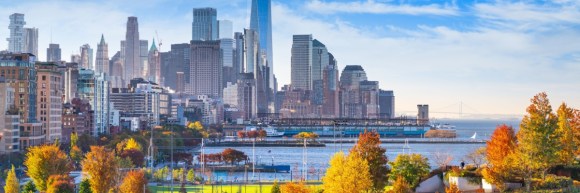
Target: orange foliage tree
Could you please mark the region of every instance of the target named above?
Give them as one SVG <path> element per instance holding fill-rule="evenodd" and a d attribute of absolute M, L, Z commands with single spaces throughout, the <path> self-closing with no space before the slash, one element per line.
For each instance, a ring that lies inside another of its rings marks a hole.
<path fill-rule="evenodd" d="M 48 187 L 46 193 L 73 193 L 75 192 L 74 185 L 71 178 L 67 175 L 53 175 L 48 178 L 48 183 L 47 181 Z"/>
<path fill-rule="evenodd" d="M 108 193 L 110 189 L 114 187 L 116 183 L 116 179 L 118 171 L 118 163 L 115 158 L 115 155 L 113 151 L 109 150 L 102 146 L 91 146 L 91 151 L 86 154 L 85 160 L 83 160 L 82 165 L 83 172 L 88 173 L 90 181 L 91 189 L 93 193 Z"/>
<path fill-rule="evenodd" d="M 281 186 L 281 192 L 284 193 L 309 193 L 310 191 L 303 182 L 296 183 L 290 182 L 291 183 L 287 183 Z"/>
<path fill-rule="evenodd" d="M 145 187 L 147 183 L 147 180 L 143 171 L 141 170 L 137 170 L 139 171 L 129 171 L 126 175 L 120 187 L 120 192 L 123 193 L 134 193 L 145 192 Z"/>
<path fill-rule="evenodd" d="M 67 174 L 71 169 L 71 165 L 68 156 L 55 145 L 42 145 L 38 146 L 30 147 L 27 154 L 24 163 L 27 169 L 26 172 L 29 177 L 33 180 L 37 188 L 41 191 L 46 191 L 47 187 L 47 181 L 50 175 L 62 175 Z"/>
<path fill-rule="evenodd" d="M 564 103 L 562 103 L 557 112 L 558 120 L 557 134 L 559 135 L 560 141 L 560 148 L 557 153 L 560 163 L 564 165 L 572 165 L 575 160 L 575 154 L 578 148 L 578 144 L 576 140 L 574 140 L 577 134 L 573 133 L 579 129 L 574 129 L 573 121 L 574 117 L 574 109 L 570 108 Z"/>
<path fill-rule="evenodd" d="M 449 188 L 448 186 L 445 190 L 446 193 L 461 193 L 461 192 L 458 187 L 457 184 L 453 183 L 450 183 Z"/>
<path fill-rule="evenodd" d="M 370 172 L 373 190 L 378 191 L 383 190 L 388 180 L 388 175 L 389 171 L 387 167 L 388 159 L 385 153 L 386 149 L 381 146 L 380 137 L 378 133 L 374 131 L 369 131 L 371 132 L 365 130 L 362 134 L 359 135 L 359 139 L 354 147 L 350 151 L 351 154 L 356 154 L 368 163 Z"/>
<path fill-rule="evenodd" d="M 509 178 L 511 173 L 510 166 L 506 158 L 514 153 L 517 145 L 517 141 L 513 127 L 504 124 L 497 127 L 493 133 L 490 140 L 487 143 L 486 151 L 486 155 L 489 165 L 483 171 L 484 178 L 490 183 L 495 185 L 502 190 L 504 188 L 504 184 Z"/>

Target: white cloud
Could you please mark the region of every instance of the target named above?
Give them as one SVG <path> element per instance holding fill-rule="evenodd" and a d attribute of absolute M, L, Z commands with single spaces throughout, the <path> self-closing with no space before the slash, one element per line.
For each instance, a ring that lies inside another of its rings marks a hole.
<path fill-rule="evenodd" d="M 531 30 L 546 29 L 545 25 L 580 24 L 580 1 L 557 0 L 550 3 L 531 3 L 523 1 L 514 2 L 506 1 L 499 1 L 492 3 L 478 3 L 474 5 L 473 9 L 476 16 L 489 22 L 493 22 L 496 24 L 505 24 L 500 27 L 509 27 L 524 30 Z"/>
<path fill-rule="evenodd" d="M 345 2 L 336 2 L 316 0 L 312 0 L 306 4 L 306 8 L 310 11 L 326 14 L 349 13 L 360 13 L 383 14 L 394 14 L 417 15 L 458 15 L 459 13 L 457 8 L 452 5 L 440 5 L 436 4 L 424 5 L 398 4 L 398 5 L 387 3 L 376 2 L 373 0 Z"/>

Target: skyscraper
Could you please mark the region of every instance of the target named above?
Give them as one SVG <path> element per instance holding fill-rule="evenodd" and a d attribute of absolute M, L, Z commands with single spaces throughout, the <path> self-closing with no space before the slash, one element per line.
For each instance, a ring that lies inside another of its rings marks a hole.
<path fill-rule="evenodd" d="M 217 10 L 214 8 L 194 8 L 193 11 L 192 34 L 192 40 L 217 40 L 218 38 Z"/>
<path fill-rule="evenodd" d="M 169 86 L 170 88 L 175 89 L 181 88 L 181 92 L 185 92 L 185 85 L 189 84 L 190 80 L 190 56 L 191 48 L 189 43 L 184 43 L 180 44 L 171 44 L 171 50 L 169 55 L 170 63 L 167 67 L 163 69 L 165 80 L 165 86 Z M 183 72 L 183 79 L 177 79 L 176 72 Z M 182 87 L 179 87 L 180 83 Z"/>
<path fill-rule="evenodd" d="M 224 74 L 223 77 L 224 78 L 223 83 L 224 88 L 228 82 L 233 83 L 237 82 L 236 76 L 237 72 L 234 69 L 233 63 L 234 57 L 233 39 L 229 38 L 222 38 L 224 39 L 220 39 L 220 43 L 221 53 L 222 58 L 221 58 L 223 69 Z"/>
<path fill-rule="evenodd" d="M 244 49 L 245 65 L 244 69 L 246 73 L 253 73 L 255 79 L 258 75 L 254 72 L 257 70 L 259 63 L 259 39 L 258 41 L 259 36 L 258 36 L 257 32 L 251 29 L 244 29 Z"/>
<path fill-rule="evenodd" d="M 160 55 L 159 51 L 156 46 L 155 43 L 155 39 L 153 39 L 151 47 L 149 50 L 148 57 L 148 76 L 147 76 L 150 82 L 151 81 L 156 83 L 161 86 L 161 78 Z"/>
<path fill-rule="evenodd" d="M 62 111 L 62 98 L 63 94 L 62 79 L 62 75 L 58 68 L 58 64 L 53 62 L 46 63 L 40 62 L 36 63 L 37 75 L 36 79 L 38 84 L 37 91 L 37 106 L 39 107 L 37 111 L 37 118 L 42 124 L 43 131 L 46 131 L 46 141 L 51 143 L 62 138 L 62 133 L 61 129 L 62 125 L 61 121 Z"/>
<path fill-rule="evenodd" d="M 16 53 L 19 53 L 24 52 L 25 31 L 23 27 L 26 23 L 24 20 L 24 14 L 16 13 L 13 14 L 9 16 L 10 22 L 9 26 L 10 32 L 10 36 L 7 40 L 9 45 L 8 46 L 8 51 Z"/>
<path fill-rule="evenodd" d="M 141 70 L 140 74 L 137 75 L 137 77 L 148 77 L 149 73 L 148 56 L 149 58 L 148 44 L 148 40 L 140 40 L 139 43 L 139 47 L 140 59 L 139 66 Z"/>
<path fill-rule="evenodd" d="M 35 55 L 36 56 L 38 56 L 38 28 L 25 28 L 24 31 L 25 32 L 24 37 L 24 45 L 23 52 L 27 53 L 31 53 Z"/>
<path fill-rule="evenodd" d="M 79 77 L 77 81 L 77 93 L 80 99 L 84 99 L 89 101 L 94 112 L 94 125 L 92 126 L 91 135 L 96 136 L 100 134 L 104 134 L 108 133 L 109 109 L 109 81 L 107 81 L 105 75 L 101 73 L 96 73 L 92 70 L 88 69 L 80 69 L 79 72 Z"/>
<path fill-rule="evenodd" d="M 234 37 L 235 48 L 234 53 L 233 66 L 236 72 L 236 80 L 240 73 L 244 73 L 245 71 L 244 66 L 245 68 L 244 61 L 244 37 L 243 33 L 239 32 L 235 32 Z"/>
<path fill-rule="evenodd" d="M 391 90 L 380 90 L 379 93 L 379 102 L 380 118 L 394 118 L 395 114 L 395 99 L 394 92 Z"/>
<path fill-rule="evenodd" d="M 109 67 L 108 44 L 107 44 L 104 39 L 104 35 L 102 35 L 100 41 L 97 46 L 96 60 L 95 64 L 95 71 L 98 73 L 105 73 L 106 75 L 110 75 L 109 68 Z"/>
<path fill-rule="evenodd" d="M 188 93 L 195 95 L 206 95 L 210 97 L 221 97 L 223 92 L 222 87 L 222 68 L 220 60 L 220 41 L 204 41 L 192 40 L 191 43 L 190 70 L 190 76 L 186 78 L 190 78 L 190 83 L 185 90 Z"/>
<path fill-rule="evenodd" d="M 124 44 L 122 43 L 124 50 L 124 54 L 121 55 L 124 56 L 123 71 L 124 75 L 123 76 L 123 80 L 127 82 L 133 78 L 137 78 L 141 76 L 143 72 L 142 71 L 140 49 L 140 44 L 137 17 L 128 17 L 126 29 L 126 38 Z"/>
<path fill-rule="evenodd" d="M 314 38 L 312 45 L 312 81 L 321 80 L 322 80 L 323 76 L 323 71 L 326 66 L 329 65 L 329 57 L 328 52 L 326 46 L 319 41 L 315 39 Z"/>
<path fill-rule="evenodd" d="M 121 57 L 121 52 L 119 51 L 115 53 L 115 54 L 109 61 L 109 72 L 110 72 L 109 76 L 111 84 L 111 88 L 121 88 L 125 87 L 125 85 L 122 78 L 123 74 L 123 61 Z"/>
<path fill-rule="evenodd" d="M 339 78 L 338 67 L 335 61 L 326 66 L 323 71 L 323 85 L 324 95 L 322 112 L 323 116 L 328 117 L 339 117 L 340 113 L 339 106 Z M 329 53 L 329 57 L 333 55 Z"/>
<path fill-rule="evenodd" d="M 49 48 L 47 48 L 47 61 L 50 62 L 60 62 L 61 60 L 61 50 L 59 46 L 59 44 L 51 44 L 53 43 L 49 44 Z"/>
<path fill-rule="evenodd" d="M 269 77 L 269 84 L 268 88 L 274 88 L 273 61 L 272 36 L 272 27 L 271 4 L 271 0 L 252 0 L 251 11 L 250 29 L 254 30 L 259 34 L 259 38 L 260 50 L 265 52 L 267 57 L 267 64 L 263 64 L 269 68 L 267 77 Z"/>
<path fill-rule="evenodd" d="M 80 47 L 80 62 L 79 64 L 81 68 L 88 69 L 94 69 L 93 62 L 93 49 L 87 44 L 86 44 Z"/>
<path fill-rule="evenodd" d="M 312 90 L 312 35 L 293 35 L 293 43 L 291 51 L 291 83 L 293 88 L 307 90 Z"/>
<path fill-rule="evenodd" d="M 218 39 L 233 39 L 233 25 L 232 21 L 228 20 L 218 20 Z"/>

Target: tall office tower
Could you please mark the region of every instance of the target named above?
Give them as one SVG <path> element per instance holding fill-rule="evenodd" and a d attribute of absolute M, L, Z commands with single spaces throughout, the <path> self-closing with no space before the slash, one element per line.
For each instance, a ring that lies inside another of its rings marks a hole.
<path fill-rule="evenodd" d="M 171 55 L 170 51 L 166 52 L 161 52 L 159 53 L 160 63 L 160 67 L 159 72 L 160 70 L 160 77 L 161 81 L 160 85 L 167 86 L 166 81 L 166 76 L 168 69 L 171 65 Z"/>
<path fill-rule="evenodd" d="M 244 29 L 244 50 L 245 64 L 244 69 L 245 69 L 244 73 L 253 73 L 255 79 L 258 76 L 255 72 L 259 65 L 259 42 L 259 37 L 256 31 L 249 29 Z"/>
<path fill-rule="evenodd" d="M 35 55 L 36 56 L 38 56 L 38 28 L 25 28 L 24 31 L 25 32 L 24 37 L 24 47 L 23 52 L 27 53 L 31 53 Z"/>
<path fill-rule="evenodd" d="M 236 79 L 237 81 L 238 74 L 243 73 L 245 72 L 244 67 L 244 47 L 245 49 L 244 42 L 244 37 L 242 32 L 235 32 L 234 37 L 234 42 L 235 46 L 234 53 L 233 65 L 234 69 L 236 72 Z"/>
<path fill-rule="evenodd" d="M 379 104 L 380 118 L 386 119 L 393 118 L 394 118 L 395 114 L 395 99 L 394 92 L 391 90 L 379 90 Z"/>
<path fill-rule="evenodd" d="M 185 88 L 185 85 L 189 84 L 190 78 L 189 80 L 190 70 L 190 55 L 191 49 L 190 44 L 186 43 L 181 44 L 172 44 L 169 59 L 170 63 L 167 67 L 163 69 L 165 80 L 165 85 L 175 90 L 179 84 L 183 85 L 182 89 L 186 89 Z M 176 72 L 183 72 L 184 79 L 181 80 L 185 82 L 180 83 L 176 78 Z M 185 92 L 185 90 L 180 91 Z"/>
<path fill-rule="evenodd" d="M 37 105 L 36 101 L 37 97 L 37 90 L 36 71 L 35 67 L 36 57 L 28 53 L 22 53 L 18 54 L 14 53 L 0 53 L 0 77 L 5 77 L 6 81 L 10 82 L 10 86 L 15 89 L 14 96 L 15 103 L 20 115 L 20 122 L 23 123 L 31 122 L 32 123 L 37 121 L 36 116 Z"/>
<path fill-rule="evenodd" d="M 93 69 L 93 71 L 95 67 L 93 65 L 93 49 L 87 44 L 86 44 L 80 47 L 80 62 L 79 64 L 81 68 L 88 69 Z"/>
<path fill-rule="evenodd" d="M 100 41 L 97 46 L 96 60 L 95 65 L 95 71 L 98 73 L 105 73 L 106 75 L 110 75 L 109 68 L 109 60 L 108 49 L 108 45 L 105 41 L 104 36 L 103 34 Z"/>
<path fill-rule="evenodd" d="M 24 26 L 26 23 L 24 20 L 24 14 L 16 13 L 13 14 L 9 16 L 10 22 L 9 26 L 10 32 L 10 36 L 7 40 L 9 45 L 8 47 L 8 51 L 11 52 L 16 53 L 20 53 L 24 52 L 25 44 L 24 46 L 25 36 L 25 31 Z"/>
<path fill-rule="evenodd" d="M 184 83 L 185 85 L 184 77 L 184 73 L 182 72 L 176 72 L 176 82 L 177 84 L 175 88 L 175 92 L 178 93 L 183 93 L 184 91 L 184 86 L 185 88 Z"/>
<path fill-rule="evenodd" d="M 148 47 L 148 41 L 146 40 L 140 40 L 140 48 L 139 46 L 140 54 L 140 62 L 139 64 L 141 69 L 141 73 L 137 76 L 140 77 L 147 77 L 149 73 L 148 56 L 149 56 Z"/>
<path fill-rule="evenodd" d="M 238 106 L 239 110 L 243 112 L 243 118 L 246 120 L 251 120 L 257 117 L 257 99 L 256 94 L 257 96 L 255 80 L 253 73 L 241 73 L 237 83 L 238 89 L 238 104 L 241 106 Z"/>
<path fill-rule="evenodd" d="M 53 43 L 49 44 L 49 48 L 47 48 L 47 61 L 50 62 L 60 62 L 61 60 L 61 50 L 59 46 L 59 44 L 51 44 Z"/>
<path fill-rule="evenodd" d="M 70 62 L 74 63 L 78 63 L 80 66 L 81 62 L 81 55 L 77 54 L 72 54 L 71 56 L 71 60 Z"/>
<path fill-rule="evenodd" d="M 319 41 L 315 39 L 314 38 L 312 45 L 312 81 L 321 80 L 322 80 L 323 76 L 323 71 L 326 66 L 329 65 L 329 58 L 328 51 L 325 45 L 323 44 Z"/>
<path fill-rule="evenodd" d="M 312 90 L 312 35 L 293 35 L 293 43 L 291 51 L 291 83 L 293 88 L 307 90 Z"/>
<path fill-rule="evenodd" d="M 159 85 L 161 85 L 161 73 L 160 54 L 155 44 L 155 40 L 153 39 L 151 47 L 148 54 L 148 80 L 158 84 Z"/>
<path fill-rule="evenodd" d="M 194 95 L 206 95 L 210 97 L 221 97 L 223 92 L 222 87 L 222 68 L 220 60 L 220 41 L 206 41 L 192 40 L 191 43 L 190 70 L 190 83 L 185 90 L 186 92 Z"/>
<path fill-rule="evenodd" d="M 341 109 L 340 109 L 342 117 L 353 118 L 363 118 L 363 112 L 364 112 L 362 100 L 361 91 L 363 87 L 373 88 L 372 82 L 368 84 L 362 83 L 367 81 L 366 73 L 362 67 L 358 65 L 347 65 L 342 72 L 340 79 L 340 86 L 341 94 L 340 99 Z"/>
<path fill-rule="evenodd" d="M 77 94 L 77 83 L 79 76 L 79 72 L 78 63 L 66 63 L 65 65 L 65 69 L 63 70 L 64 78 L 63 76 L 64 98 L 64 103 L 70 103 L 73 99 L 78 97 Z"/>
<path fill-rule="evenodd" d="M 234 68 L 233 63 L 234 58 L 233 39 L 229 38 L 223 38 L 225 39 L 220 39 L 221 57 L 222 64 L 223 68 L 223 76 L 224 80 L 223 81 L 222 80 L 224 88 L 226 86 L 227 82 L 234 83 L 237 81 L 236 76 L 237 73 Z"/>
<path fill-rule="evenodd" d="M 62 138 L 62 131 L 61 129 L 62 125 L 61 121 L 62 111 L 62 95 L 63 97 L 62 77 L 61 73 L 58 69 L 58 64 L 53 62 L 45 63 L 36 63 L 37 73 L 37 81 L 38 85 L 37 92 L 37 118 L 42 124 L 43 131 L 46 131 L 46 142 L 51 143 Z"/>
<path fill-rule="evenodd" d="M 132 79 L 140 77 L 143 74 L 142 69 L 140 56 L 140 44 L 137 17 L 129 17 L 127 22 L 126 37 L 125 41 L 122 44 L 122 50 L 125 50 L 121 57 L 124 58 L 123 66 L 123 75 L 122 79 L 127 82 Z"/>
<path fill-rule="evenodd" d="M 324 117 L 340 117 L 339 94 L 340 89 L 339 86 L 339 76 L 338 67 L 335 62 L 332 62 L 324 68 L 323 73 L 323 89 L 324 93 L 322 113 Z M 328 53 L 329 56 L 332 56 L 332 54 Z"/>
<path fill-rule="evenodd" d="M 115 55 L 109 61 L 109 69 L 108 69 L 110 73 L 109 76 L 111 84 L 111 88 L 121 88 L 125 87 L 125 85 L 122 78 L 123 76 L 123 61 L 121 57 L 121 52 L 119 51 L 115 53 Z"/>
<path fill-rule="evenodd" d="M 378 118 L 380 114 L 379 99 L 379 82 L 377 81 L 364 81 L 360 82 L 360 103 L 362 107 L 362 118 L 369 118 L 373 119 Z"/>
<path fill-rule="evenodd" d="M 233 25 L 232 21 L 228 20 L 218 20 L 218 39 L 233 39 Z"/>
<path fill-rule="evenodd" d="M 19 118 L 18 111 L 15 107 L 14 94 L 15 91 L 5 79 L 4 77 L 0 77 L 0 134 L 3 136 L 0 139 L 0 155 L 17 152 L 20 150 L 19 145 L 20 136 L 19 129 Z"/>
<path fill-rule="evenodd" d="M 193 11 L 192 34 L 192 40 L 217 40 L 218 38 L 217 10 L 214 8 L 194 8 Z"/>
<path fill-rule="evenodd" d="M 77 93 L 79 98 L 84 99 L 89 101 L 94 112 L 94 124 L 91 128 L 91 135 L 96 136 L 100 134 L 105 134 L 109 132 L 108 128 L 109 116 L 109 82 L 106 78 L 104 74 L 100 73 L 96 73 L 92 70 L 88 69 L 80 69 L 79 72 L 79 77 L 77 83 Z"/>
<path fill-rule="evenodd" d="M 274 87 L 273 62 L 272 27 L 271 4 L 271 0 L 252 0 L 251 10 L 250 27 L 259 34 L 260 50 L 265 52 L 267 57 L 267 64 L 262 64 L 269 68 L 267 77 L 270 77 L 268 81 L 268 88 L 272 88 L 277 89 Z"/>

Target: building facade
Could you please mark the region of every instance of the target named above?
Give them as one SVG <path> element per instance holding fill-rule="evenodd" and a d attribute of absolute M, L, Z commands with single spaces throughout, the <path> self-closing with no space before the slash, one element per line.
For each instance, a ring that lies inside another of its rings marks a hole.
<path fill-rule="evenodd" d="M 134 78 L 139 78 L 143 71 L 141 64 L 140 43 L 137 17 L 128 17 L 126 29 L 126 34 L 124 43 L 122 43 L 122 53 L 121 57 L 124 58 L 123 67 L 123 80 L 126 81 L 130 80 Z"/>
<path fill-rule="evenodd" d="M 95 64 L 95 72 L 100 73 L 105 73 L 106 75 L 110 75 L 109 68 L 109 61 L 108 48 L 108 44 L 105 42 L 104 35 L 102 35 L 100 41 L 97 45 L 96 59 Z"/>
<path fill-rule="evenodd" d="M 104 74 L 100 73 L 96 73 L 92 70 L 86 69 L 79 69 L 79 77 L 77 83 L 77 94 L 80 99 L 88 100 L 92 107 L 94 112 L 94 124 L 90 133 L 94 136 L 98 136 L 100 134 L 104 134 L 108 133 L 109 123 L 108 125 L 109 117 L 109 82 L 106 78 Z"/>
<path fill-rule="evenodd" d="M 222 96 L 222 68 L 220 58 L 221 52 L 220 45 L 220 41 L 201 41 L 193 40 L 191 43 L 190 68 L 190 84 L 185 88 L 186 93 L 194 95 L 206 95 L 213 98 Z"/>
<path fill-rule="evenodd" d="M 47 61 L 50 62 L 60 62 L 61 60 L 61 50 L 59 46 L 59 44 L 53 44 L 51 43 L 47 49 Z"/>
<path fill-rule="evenodd" d="M 149 48 L 148 59 L 148 72 L 147 79 L 160 85 L 162 85 L 161 82 L 162 82 L 161 77 L 161 68 L 160 53 L 155 44 L 155 40 L 153 38 L 153 42 L 150 49 Z"/>
<path fill-rule="evenodd" d="M 9 85 L 3 77 L 0 77 L 0 132 L 2 136 L 0 139 L 0 154 L 3 154 L 17 152 L 20 150 L 20 145 L 19 118 L 18 111 L 14 105 L 14 94 L 15 90 Z"/>
<path fill-rule="evenodd" d="M 95 70 L 95 68 L 93 65 L 93 49 L 87 44 L 86 44 L 80 47 L 80 60 L 79 64 L 81 68 Z"/>
<path fill-rule="evenodd" d="M 307 90 L 312 90 L 312 35 L 293 35 L 293 42 L 291 50 L 291 83 L 293 88 Z"/>
<path fill-rule="evenodd" d="M 18 13 L 14 13 L 9 16 L 10 22 L 9 26 L 8 27 L 10 30 L 10 35 L 8 39 L 7 37 L 8 45 L 8 51 L 11 52 L 16 53 L 20 53 L 24 52 L 25 44 L 25 31 L 24 26 L 26 23 L 24 19 L 24 14 Z"/>
<path fill-rule="evenodd" d="M 49 143 L 62 139 L 62 124 L 61 122 L 63 98 L 62 75 L 58 68 L 57 63 L 46 63 L 40 62 L 36 64 L 37 72 L 37 108 L 38 106 L 37 114 L 37 118 L 42 125 L 43 130 L 46 131 L 46 142 Z"/>
<path fill-rule="evenodd" d="M 194 8 L 193 11 L 192 34 L 192 40 L 218 40 L 218 32 L 217 11 L 215 8 Z"/>
<path fill-rule="evenodd" d="M 275 88 L 273 78 L 274 80 L 273 68 L 274 70 L 273 60 L 272 27 L 271 1 L 272 0 L 252 0 L 251 9 L 250 25 L 250 29 L 256 31 L 259 35 L 260 52 L 265 53 L 267 61 L 264 65 L 268 67 L 267 75 L 265 76 L 269 77 L 268 82 L 268 88 Z"/>
<path fill-rule="evenodd" d="M 39 36 L 38 28 L 25 28 L 24 31 L 24 45 L 23 52 L 26 53 L 30 53 L 36 56 L 38 56 L 38 34 Z"/>

